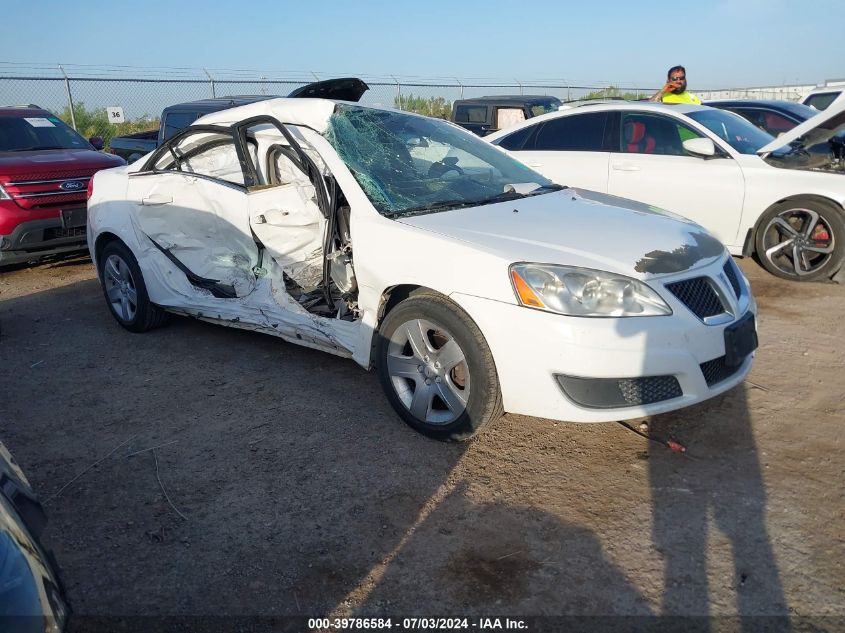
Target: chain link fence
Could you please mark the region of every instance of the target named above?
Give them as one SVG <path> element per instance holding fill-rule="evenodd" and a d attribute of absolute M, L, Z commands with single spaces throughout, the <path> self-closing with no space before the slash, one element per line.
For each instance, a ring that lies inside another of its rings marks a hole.
<path fill-rule="evenodd" d="M 190 78 L 124 77 L 125 71 L 118 69 L 99 69 L 100 76 L 94 76 L 80 66 L 78 75 L 68 76 L 64 69 L 40 70 L 45 76 L 22 75 L 13 67 L 0 66 L 0 105 L 34 104 L 51 111 L 72 126 L 85 137 L 101 136 L 107 145 L 112 137 L 158 129 L 160 112 L 168 105 L 208 98 L 241 95 L 284 95 L 312 81 L 301 79 L 283 79 L 251 78 L 216 78 L 204 70 L 205 78 L 199 78 L 197 69 L 180 69 Z M 457 79 L 442 81 L 366 79 L 370 88 L 361 99 L 361 104 L 382 107 L 397 107 L 435 116 L 447 116 L 456 99 L 511 94 L 555 96 L 562 101 L 615 97 L 631 99 L 648 98 L 657 88 L 624 87 L 606 82 L 585 82 L 593 85 L 571 85 L 565 82 L 498 82 Z M 703 98 L 771 98 L 796 100 L 814 86 L 786 86 L 770 88 L 737 89 L 695 92 Z M 125 122 L 110 123 L 106 107 L 122 107 Z M 139 70 L 138 75 L 149 74 Z"/>

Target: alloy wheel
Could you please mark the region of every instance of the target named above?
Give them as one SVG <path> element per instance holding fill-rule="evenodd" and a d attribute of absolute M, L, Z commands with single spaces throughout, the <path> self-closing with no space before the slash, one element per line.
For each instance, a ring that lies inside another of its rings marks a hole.
<path fill-rule="evenodd" d="M 115 254 L 110 254 L 107 259 L 104 266 L 104 283 L 107 299 L 114 314 L 124 322 L 130 322 L 135 318 L 138 309 L 136 284 L 130 269 L 126 262 L 119 256 Z"/>
<path fill-rule="evenodd" d="M 828 221 L 815 210 L 806 208 L 792 208 L 784 211 L 772 218 L 766 226 L 763 234 L 764 256 L 773 266 L 785 274 L 799 277 L 809 275 L 825 266 L 833 255 L 835 247 L 833 230 Z"/>

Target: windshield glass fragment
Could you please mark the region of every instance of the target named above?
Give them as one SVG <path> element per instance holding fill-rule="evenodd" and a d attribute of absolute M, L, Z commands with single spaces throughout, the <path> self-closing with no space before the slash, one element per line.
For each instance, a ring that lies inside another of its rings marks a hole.
<path fill-rule="evenodd" d="M 537 183 L 537 194 L 558 189 L 551 181 L 473 135 L 440 120 L 397 112 L 376 110 L 355 106 L 339 105 L 332 117 L 325 136 L 351 171 L 369 199 L 380 213 L 391 217 L 491 203 L 526 194 L 505 194 L 507 186 L 517 183 Z"/>

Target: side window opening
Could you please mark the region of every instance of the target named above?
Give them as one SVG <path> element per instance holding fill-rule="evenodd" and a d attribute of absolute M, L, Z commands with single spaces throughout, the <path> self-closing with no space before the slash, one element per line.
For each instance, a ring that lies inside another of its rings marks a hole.
<path fill-rule="evenodd" d="M 541 125 L 535 137 L 533 150 L 541 151 L 604 151 L 604 137 L 608 114 L 604 112 L 597 112 L 564 116 L 547 121 Z"/>
<path fill-rule="evenodd" d="M 820 111 L 824 110 L 841 94 L 837 92 L 828 92 L 826 93 L 819 93 L 811 96 L 804 101 L 804 104 L 814 108 Z"/>
<path fill-rule="evenodd" d="M 232 136 L 223 132 L 199 131 L 183 137 L 176 142 L 169 145 L 166 152 L 162 153 L 152 167 L 157 171 L 175 171 L 195 174 L 243 186 L 244 178 Z"/>
<path fill-rule="evenodd" d="M 525 114 L 522 108 L 500 107 L 496 109 L 496 121 L 495 126 L 499 129 L 505 129 L 511 127 L 526 120 Z"/>
<path fill-rule="evenodd" d="M 163 123 L 164 128 L 163 141 L 168 140 L 184 129 L 189 126 L 200 116 L 200 112 L 184 112 L 174 111 L 167 114 Z"/>
<path fill-rule="evenodd" d="M 621 136 L 621 144 L 623 153 L 633 153 L 683 156 L 688 155 L 683 146 L 683 141 L 694 138 L 701 138 L 700 134 L 679 122 L 667 117 L 636 113 L 630 114 L 625 113 L 623 117 Z"/>
<path fill-rule="evenodd" d="M 537 129 L 538 125 L 529 125 L 506 136 L 499 140 L 497 144 L 501 147 L 509 151 L 530 150 L 533 145 L 529 139 Z"/>
<path fill-rule="evenodd" d="M 264 266 L 273 269 L 288 295 L 307 311 L 322 317 L 354 320 L 359 317 L 357 302 L 357 284 L 353 267 L 350 222 L 351 209 L 343 193 L 320 156 L 299 130 L 292 126 L 285 128 L 303 154 L 298 152 L 275 122 L 262 121 L 244 130 L 247 143 L 254 141 L 258 156 L 249 156 L 258 175 L 259 184 L 248 187 L 252 228 L 264 251 Z M 323 184 L 327 193 L 326 200 L 317 191 Z"/>
<path fill-rule="evenodd" d="M 456 107 L 455 117 L 455 121 L 461 123 L 487 123 L 487 105 L 460 105 Z"/>
<path fill-rule="evenodd" d="M 288 184 L 305 177 L 305 171 L 300 159 L 296 153 L 290 146 L 277 143 L 269 146 L 264 167 L 267 176 L 268 185 L 277 186 Z"/>

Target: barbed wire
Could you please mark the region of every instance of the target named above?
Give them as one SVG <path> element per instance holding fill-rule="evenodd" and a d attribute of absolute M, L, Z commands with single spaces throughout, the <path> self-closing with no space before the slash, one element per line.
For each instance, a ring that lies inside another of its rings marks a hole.
<path fill-rule="evenodd" d="M 20 62 L 0 61 L 0 76 L 5 78 L 84 79 L 116 78 L 126 80 L 148 79 L 152 80 L 243 81 L 282 81 L 304 83 L 333 77 L 358 76 L 369 83 L 381 85 L 410 84 L 435 87 L 469 86 L 494 88 L 520 86 L 524 88 L 533 87 L 568 87 L 574 89 L 593 89 L 612 88 L 635 91 L 655 90 L 657 86 L 646 89 L 634 82 L 602 79 L 590 79 L 566 77 L 527 78 L 495 76 L 458 77 L 454 76 L 430 76 L 403 74 L 375 74 L 344 71 L 223 68 L 203 68 L 184 66 L 149 66 L 86 64 L 57 62 Z M 746 90 L 808 89 L 818 85 L 845 82 L 843 79 L 828 79 L 821 83 L 806 82 L 787 85 L 737 86 L 730 87 L 698 85 L 696 90 L 710 92 Z"/>

